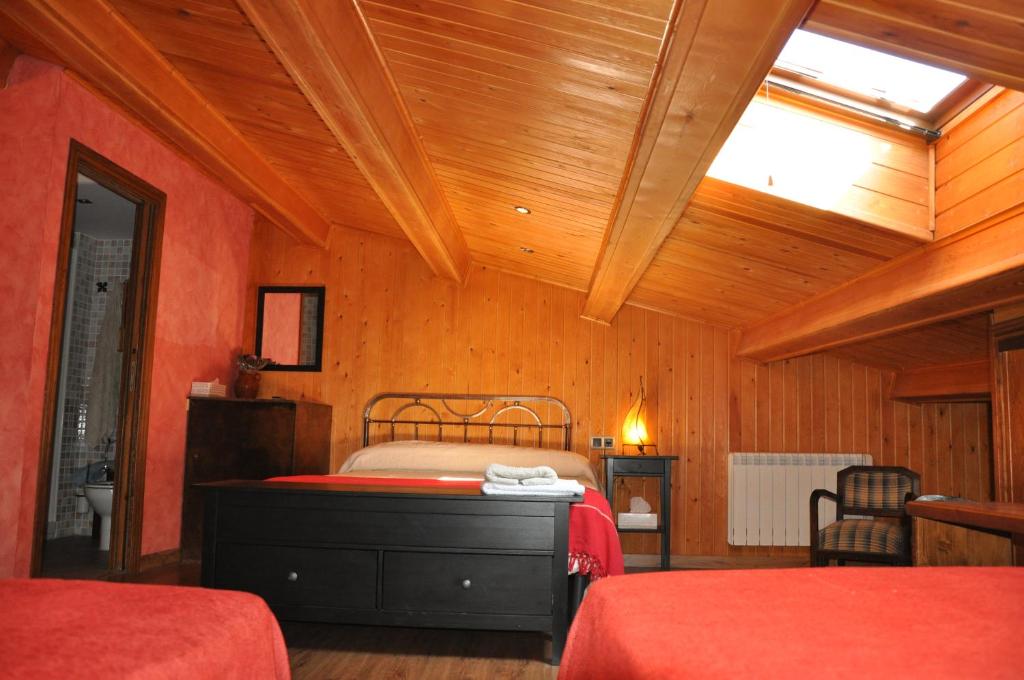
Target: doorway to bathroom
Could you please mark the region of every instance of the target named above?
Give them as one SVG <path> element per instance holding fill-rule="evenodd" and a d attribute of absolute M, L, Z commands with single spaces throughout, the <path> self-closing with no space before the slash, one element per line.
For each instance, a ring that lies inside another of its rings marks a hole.
<path fill-rule="evenodd" d="M 54 292 L 32 559 L 33 576 L 80 578 L 105 578 L 112 574 L 139 570 L 145 458 L 145 437 L 160 244 L 165 194 L 80 143 L 71 141 Z"/>

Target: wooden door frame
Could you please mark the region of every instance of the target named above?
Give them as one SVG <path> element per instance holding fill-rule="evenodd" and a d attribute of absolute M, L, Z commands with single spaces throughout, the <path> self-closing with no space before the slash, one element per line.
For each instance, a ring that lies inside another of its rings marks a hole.
<path fill-rule="evenodd" d="M 82 174 L 137 204 L 131 266 L 133 284 L 127 287 L 124 302 L 125 312 L 131 311 L 134 323 L 123 331 L 124 351 L 117 446 L 115 457 L 115 493 L 111 526 L 109 570 L 136 573 L 140 564 L 146 453 L 159 276 L 166 194 L 103 156 L 72 139 L 70 144 L 56 267 L 47 364 L 30 574 L 40 575 L 47 526 L 62 349 L 71 250 L 77 201 L 78 173 Z"/>

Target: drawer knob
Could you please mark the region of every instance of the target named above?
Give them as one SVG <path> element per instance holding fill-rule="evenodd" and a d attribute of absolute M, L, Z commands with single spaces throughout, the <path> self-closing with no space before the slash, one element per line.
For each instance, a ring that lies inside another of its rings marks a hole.
<path fill-rule="evenodd" d="M 462 588 L 467 590 L 471 588 L 472 584 L 470 579 L 464 579 L 461 583 Z"/>
<path fill-rule="evenodd" d="M 287 580 L 290 582 L 295 582 L 298 580 L 298 576 L 297 572 L 293 571 L 292 571 L 287 574 Z"/>

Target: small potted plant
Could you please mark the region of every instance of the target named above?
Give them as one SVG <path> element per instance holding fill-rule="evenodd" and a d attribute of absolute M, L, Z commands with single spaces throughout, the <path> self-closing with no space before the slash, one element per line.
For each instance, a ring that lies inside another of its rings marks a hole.
<path fill-rule="evenodd" d="M 236 360 L 239 370 L 234 386 L 235 396 L 242 399 L 255 399 L 258 395 L 261 378 L 260 370 L 269 364 L 270 360 L 259 357 L 253 354 L 241 354 Z"/>

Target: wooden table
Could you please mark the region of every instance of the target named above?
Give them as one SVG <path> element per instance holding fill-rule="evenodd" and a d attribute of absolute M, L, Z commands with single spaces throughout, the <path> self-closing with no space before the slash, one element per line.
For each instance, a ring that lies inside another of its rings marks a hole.
<path fill-rule="evenodd" d="M 606 469 L 605 480 L 607 500 L 614 514 L 614 480 L 616 476 L 635 477 L 651 477 L 659 479 L 660 504 L 659 509 L 660 519 L 658 527 L 653 529 L 618 528 L 619 533 L 652 533 L 661 535 L 661 570 L 670 570 L 671 551 L 671 465 L 679 456 L 644 456 L 604 455 Z"/>
<path fill-rule="evenodd" d="M 1024 503 L 1010 503 L 960 501 L 912 501 L 906 504 L 907 513 L 911 516 L 950 524 L 1010 537 L 1019 554 L 1024 544 Z"/>

